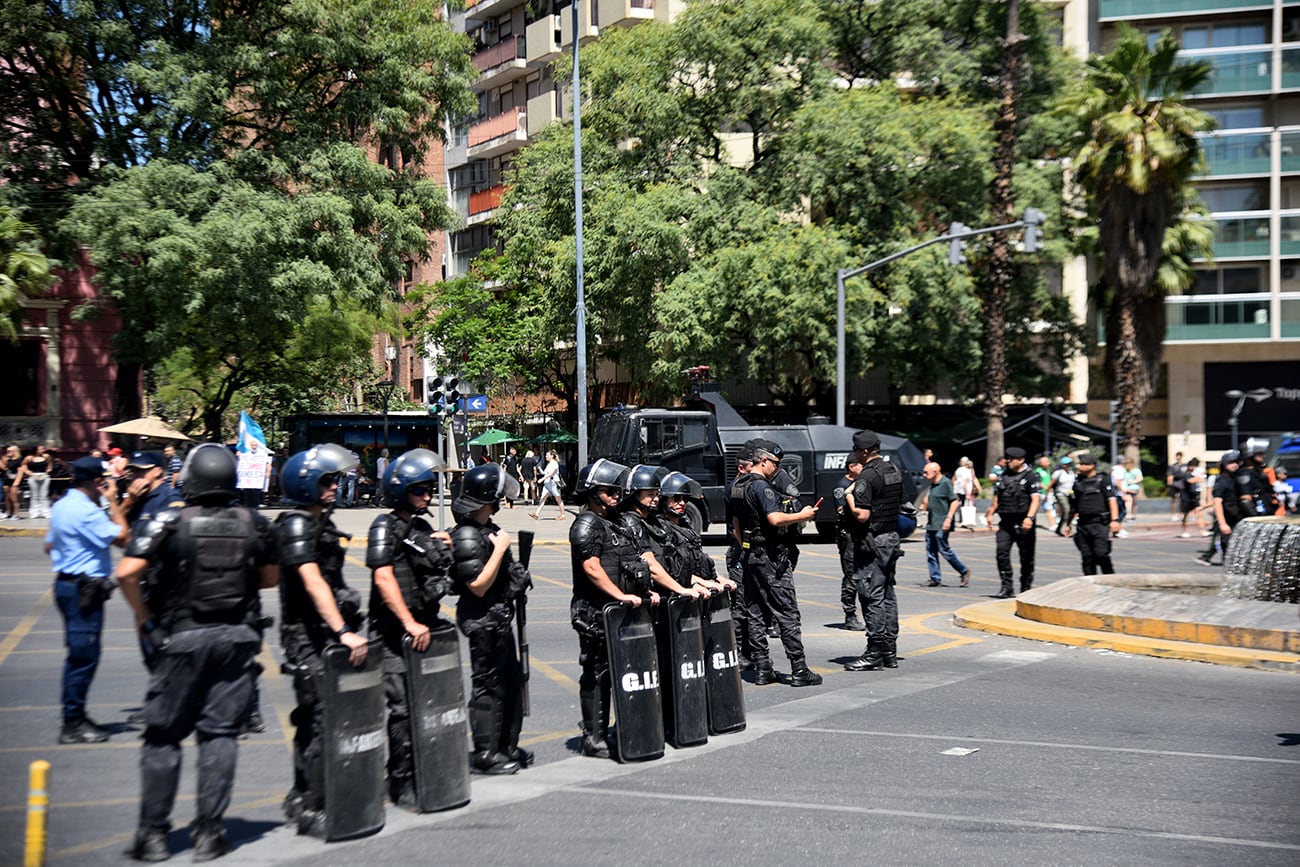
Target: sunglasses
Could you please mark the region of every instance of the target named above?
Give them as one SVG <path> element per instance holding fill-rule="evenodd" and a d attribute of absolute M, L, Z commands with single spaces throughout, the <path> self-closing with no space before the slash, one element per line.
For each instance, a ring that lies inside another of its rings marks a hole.
<path fill-rule="evenodd" d="M 420 497 L 430 496 L 432 492 L 431 486 L 423 485 L 418 486 L 412 486 L 408 488 L 408 492 L 413 496 Z"/>
<path fill-rule="evenodd" d="M 672 495 L 666 498 L 668 502 L 677 503 L 683 503 L 688 501 L 688 497 L 678 494 L 680 495 Z"/>

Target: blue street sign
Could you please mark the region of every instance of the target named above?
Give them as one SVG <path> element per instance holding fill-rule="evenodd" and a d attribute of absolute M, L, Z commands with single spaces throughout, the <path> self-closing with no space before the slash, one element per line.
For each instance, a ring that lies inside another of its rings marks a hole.
<path fill-rule="evenodd" d="M 479 394 L 477 395 L 468 395 L 462 399 L 462 405 L 465 413 L 475 413 L 486 414 L 488 410 L 488 399 L 486 395 Z"/>

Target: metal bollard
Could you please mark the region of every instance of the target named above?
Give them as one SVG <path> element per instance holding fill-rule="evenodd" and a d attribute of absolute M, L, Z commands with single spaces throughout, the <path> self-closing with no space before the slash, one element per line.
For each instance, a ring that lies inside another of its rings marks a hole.
<path fill-rule="evenodd" d="M 42 867 L 45 863 L 48 838 L 47 823 L 49 801 L 48 782 L 50 766 L 49 761 L 39 760 L 32 763 L 29 770 L 29 788 L 24 863 L 24 867 Z"/>

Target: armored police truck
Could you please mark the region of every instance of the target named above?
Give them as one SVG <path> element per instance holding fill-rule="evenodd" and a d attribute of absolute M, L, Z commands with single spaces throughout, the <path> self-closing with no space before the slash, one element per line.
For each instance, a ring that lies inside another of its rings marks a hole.
<path fill-rule="evenodd" d="M 696 382 L 683 408 L 654 409 L 623 406 L 598 418 L 590 444 L 589 459 L 606 458 L 631 466 L 639 463 L 660 465 L 683 473 L 702 484 L 703 497 L 687 505 L 687 517 L 697 532 L 725 523 L 725 486 L 737 473 L 737 455 L 745 441 L 760 436 L 778 443 L 784 451 L 782 466 L 791 476 L 804 506 L 822 501 L 817 511 L 816 526 L 823 535 L 833 535 L 836 518 L 833 492 L 844 472 L 845 462 L 852 449 L 853 428 L 828 424 L 828 419 L 814 417 L 807 425 L 751 426 L 720 393 L 714 383 Z M 898 464 L 903 470 L 906 502 L 914 501 L 922 483 L 923 454 L 915 445 L 902 438 L 881 434 L 882 456 Z"/>

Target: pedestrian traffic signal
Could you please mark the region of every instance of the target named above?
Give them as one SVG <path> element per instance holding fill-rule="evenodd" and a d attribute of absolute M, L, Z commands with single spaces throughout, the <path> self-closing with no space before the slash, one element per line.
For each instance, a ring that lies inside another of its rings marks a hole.
<path fill-rule="evenodd" d="M 966 245 L 966 241 L 955 237 L 949 241 L 949 264 L 956 265 L 967 262 L 964 252 Z M 960 222 L 954 222 L 950 224 L 949 235 L 954 236 L 961 235 L 969 231 L 969 228 Z"/>

